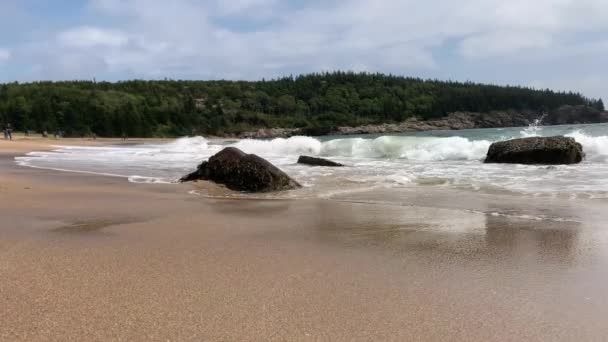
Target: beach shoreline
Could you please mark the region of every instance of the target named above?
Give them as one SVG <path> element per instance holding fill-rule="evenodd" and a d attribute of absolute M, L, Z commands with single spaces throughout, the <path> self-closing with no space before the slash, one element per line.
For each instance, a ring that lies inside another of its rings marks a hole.
<path fill-rule="evenodd" d="M 536 220 L 489 213 L 508 213 L 516 204 L 488 196 L 461 198 L 458 193 L 436 191 L 413 193 L 399 206 L 378 203 L 319 199 L 287 200 L 222 200 L 193 195 L 196 184 L 134 184 L 120 178 L 19 167 L 13 157 L 35 150 L 53 149 L 55 145 L 120 144 L 119 139 L 94 141 L 77 139 L 17 141 L 0 143 L 0 341 L 39 340 L 74 341 L 91 340 L 555 340 L 598 340 L 607 335 L 608 298 L 605 294 L 608 245 L 600 209 L 572 213 L 573 221 Z M 541 213 L 581 209 L 561 200 L 530 203 Z"/>

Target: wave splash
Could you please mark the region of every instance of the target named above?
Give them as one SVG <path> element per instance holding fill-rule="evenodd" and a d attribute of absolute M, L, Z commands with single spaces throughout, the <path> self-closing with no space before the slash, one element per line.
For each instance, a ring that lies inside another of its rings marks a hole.
<path fill-rule="evenodd" d="M 331 157 L 397 159 L 428 161 L 461 160 L 479 160 L 484 157 L 492 141 L 486 140 L 471 140 L 461 137 L 446 137 L 438 138 L 432 137 L 382 136 L 374 139 L 358 138 L 348 138 L 329 140 L 324 142 L 312 137 L 297 136 L 289 138 L 279 138 L 271 140 L 261 140 L 245 139 L 229 145 L 238 148 L 247 153 L 252 153 L 268 157 L 282 157 L 304 155 Z M 183 138 L 167 145 L 156 152 L 188 153 L 201 154 L 219 151 L 221 146 L 211 144 L 205 138 L 199 137 Z"/>
<path fill-rule="evenodd" d="M 305 154 L 320 155 L 322 148 L 322 143 L 315 138 L 302 136 L 297 136 L 286 139 L 280 138 L 269 140 L 259 140 L 247 139 L 241 140 L 236 143 L 231 145 L 240 149 L 247 153 L 254 153 L 262 156 L 266 155 L 273 156 L 298 155 Z"/>
<path fill-rule="evenodd" d="M 333 140 L 323 143 L 321 151 L 321 155 L 325 156 L 373 158 L 401 159 L 423 161 L 469 160 L 479 160 L 484 157 L 491 143 L 487 140 L 472 141 L 462 137 L 447 137 L 443 138 L 421 137 L 389 136 L 384 136 L 374 139 L 366 139 L 358 138 Z"/>
<path fill-rule="evenodd" d="M 374 139 L 358 138 L 348 138 L 336 139 L 323 142 L 315 138 L 299 136 L 285 139 L 281 138 L 270 140 L 257 140 L 245 139 L 230 145 L 247 152 L 269 157 L 307 155 L 330 157 L 365 158 L 398 159 L 417 161 L 467 161 L 482 160 L 485 156 L 489 147 L 495 140 L 475 140 L 463 137 L 424 137 L 402 136 L 382 136 Z M 581 131 L 576 131 L 565 135 L 574 138 L 582 144 L 589 160 L 600 162 L 608 162 L 608 136 L 593 136 L 587 135 Z M 186 147 L 186 150 L 194 149 L 199 151 L 209 149 L 209 145 L 199 138 L 192 138 L 195 146 Z M 185 141 L 181 141 L 179 146 L 186 145 Z"/>
<path fill-rule="evenodd" d="M 371 188 L 395 188 L 415 186 L 442 186 L 484 192 L 512 192 L 538 195 L 581 196 L 591 198 L 608 198 L 608 183 L 603 181 L 608 173 L 608 125 L 581 126 L 545 127 L 524 131 L 520 128 L 460 131 L 372 137 L 331 137 L 319 138 L 298 136 L 285 139 L 224 141 L 209 140 L 202 137 L 181 138 L 170 143 L 129 146 L 79 147 L 64 147 L 52 152 L 35 152 L 15 160 L 20 165 L 41 168 L 109 175 L 128 178 L 132 183 L 171 183 L 193 169 L 196 165 L 228 146 L 234 146 L 246 152 L 260 155 L 287 172 L 306 187 L 300 192 L 318 193 L 350 192 Z M 572 137 L 582 144 L 587 156 L 584 163 L 575 167 L 563 166 L 549 168 L 531 165 L 493 165 L 481 163 L 492 142 L 529 136 L 531 132 L 538 136 L 563 135 Z M 298 155 L 310 155 L 328 158 L 353 167 L 330 169 L 305 167 L 296 163 Z"/>
<path fill-rule="evenodd" d="M 590 161 L 597 162 L 608 162 L 608 136 L 598 136 L 594 137 L 587 135 L 581 131 L 579 130 L 573 132 L 565 135 L 568 137 L 571 137 L 583 145 L 583 149 L 586 155 L 586 159 Z"/>

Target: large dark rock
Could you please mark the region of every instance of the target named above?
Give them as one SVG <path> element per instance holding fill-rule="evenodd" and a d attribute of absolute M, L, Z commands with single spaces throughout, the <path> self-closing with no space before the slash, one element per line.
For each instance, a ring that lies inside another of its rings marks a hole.
<path fill-rule="evenodd" d="M 184 182 L 199 180 L 208 180 L 224 185 L 232 190 L 250 192 L 265 192 L 287 190 L 298 188 L 300 184 L 266 160 L 254 154 L 246 154 L 242 151 L 233 147 L 228 147 L 213 156 L 208 160 L 199 165 L 196 171 L 184 177 L 179 181 Z"/>
<path fill-rule="evenodd" d="M 507 163 L 530 164 L 547 164 L 551 165 L 560 164 L 572 164 L 582 162 L 584 155 L 582 145 L 576 142 L 573 138 L 563 137 L 532 137 L 499 142 L 492 144 L 489 149 L 485 162 L 488 163 Z"/>
<path fill-rule="evenodd" d="M 300 156 L 297 162 L 298 164 L 302 164 L 314 166 L 338 167 L 341 167 L 345 165 L 333 161 L 321 158 L 312 157 L 308 156 Z"/>

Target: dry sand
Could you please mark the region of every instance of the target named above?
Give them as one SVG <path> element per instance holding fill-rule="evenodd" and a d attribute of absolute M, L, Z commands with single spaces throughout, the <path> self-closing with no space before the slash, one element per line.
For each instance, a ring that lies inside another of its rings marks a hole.
<path fill-rule="evenodd" d="M 542 341 L 603 340 L 608 336 L 607 240 L 602 221 L 592 220 L 586 223 L 525 220 L 481 214 L 454 208 L 422 206 L 392 206 L 322 200 L 276 201 L 214 200 L 188 194 L 193 185 L 134 185 L 123 179 L 16 167 L 13 156 L 30 150 L 51 148 L 47 140 L 0 142 L 0 341 L 111 341 L 254 340 L 438 340 L 497 341 L 510 340 Z M 60 144 L 113 143 L 64 140 Z"/>

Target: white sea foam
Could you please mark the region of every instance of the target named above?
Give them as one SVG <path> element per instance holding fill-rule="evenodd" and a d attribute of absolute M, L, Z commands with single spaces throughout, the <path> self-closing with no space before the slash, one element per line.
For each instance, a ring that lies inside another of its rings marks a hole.
<path fill-rule="evenodd" d="M 272 156 L 299 155 L 303 154 L 316 155 L 320 153 L 322 145 L 320 141 L 311 137 L 297 136 L 286 139 L 280 138 L 269 140 L 262 140 L 244 139 L 232 145 L 242 150 L 247 153 L 253 153 L 261 155 Z"/>
<path fill-rule="evenodd" d="M 486 140 L 472 141 L 468 139 L 460 137 L 451 137 L 449 138 L 437 138 L 427 142 L 415 145 L 403 153 L 404 156 L 411 160 L 434 161 L 457 160 L 480 160 L 484 158 L 491 143 L 492 142 Z"/>
<path fill-rule="evenodd" d="M 574 138 L 577 142 L 581 143 L 586 154 L 587 159 L 591 161 L 604 162 L 608 162 L 608 136 L 597 136 L 595 137 L 587 135 L 579 130 L 573 132 L 566 135 L 566 136 Z"/>
<path fill-rule="evenodd" d="M 168 181 L 164 179 L 156 177 L 149 177 L 141 176 L 133 175 L 135 176 L 130 176 L 129 175 L 128 180 L 133 183 L 144 184 L 168 184 L 177 183 L 174 181 Z"/>
<path fill-rule="evenodd" d="M 31 153 L 24 157 L 15 158 L 18 164 L 25 166 L 110 175 L 124 177 L 135 183 L 171 183 L 226 146 L 235 146 L 248 153 L 254 153 L 266 158 L 305 185 L 303 192 L 330 193 L 356 191 L 363 188 L 386 187 L 451 186 L 474 191 L 521 193 L 533 196 L 558 196 L 566 198 L 606 198 L 608 183 L 604 181 L 608 175 L 608 125 L 537 127 L 528 130 L 514 129 L 460 131 L 409 135 L 370 137 L 365 136 L 332 138 L 292 137 L 287 139 L 257 140 L 248 139 L 231 142 L 210 141 L 202 137 L 182 138 L 167 144 L 154 144 L 134 146 L 72 147 L 59 146 L 56 151 Z M 575 166 L 560 166 L 548 168 L 539 166 L 482 164 L 482 161 L 490 144 L 495 141 L 531 135 L 566 135 L 574 138 L 582 144 L 587 155 L 585 162 Z M 296 164 L 297 157 L 304 154 L 329 158 L 348 165 L 344 168 L 313 168 Z"/>
<path fill-rule="evenodd" d="M 253 153 L 266 156 L 296 156 L 304 154 L 332 157 L 405 159 L 412 160 L 431 161 L 454 160 L 479 160 L 483 158 L 491 142 L 486 140 L 474 141 L 460 137 L 447 137 L 443 138 L 425 137 L 391 136 L 382 136 L 374 139 L 352 138 L 335 139 L 323 142 L 311 137 L 294 137 L 286 139 L 281 138 L 272 140 L 254 140 L 248 139 L 240 141 L 232 145 L 248 153 Z"/>
<path fill-rule="evenodd" d="M 474 140 L 463 137 L 423 137 L 401 136 L 383 136 L 372 139 L 360 138 L 352 138 L 334 139 L 322 142 L 317 138 L 298 136 L 285 139 L 261 140 L 245 139 L 229 145 L 238 148 L 248 153 L 253 153 L 264 156 L 297 156 L 305 154 L 332 157 L 371 158 L 404 159 L 418 161 L 480 160 L 484 158 L 489 146 L 493 141 L 489 140 Z M 123 151 L 136 156 L 144 156 L 182 154 L 207 156 L 221 150 L 222 145 L 210 145 L 208 140 L 202 137 L 182 138 L 166 145 L 151 146 L 147 149 L 138 149 L 134 151 L 128 151 L 122 147 Z M 588 157 L 593 160 L 601 160 L 605 161 L 608 156 L 608 136 L 589 136 L 578 130 L 565 135 L 574 138 L 583 145 Z M 111 152 L 118 151 L 116 147 L 68 147 L 61 147 L 61 151 L 78 150 L 97 152 Z M 45 157 L 49 154 L 36 152 L 32 156 Z"/>

